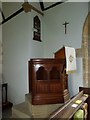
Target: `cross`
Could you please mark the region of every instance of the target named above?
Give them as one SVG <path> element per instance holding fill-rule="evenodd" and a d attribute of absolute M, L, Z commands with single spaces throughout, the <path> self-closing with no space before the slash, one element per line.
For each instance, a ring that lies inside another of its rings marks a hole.
<path fill-rule="evenodd" d="M 65 21 L 63 25 L 65 26 L 65 35 L 67 31 L 67 25 L 70 23 Z"/>

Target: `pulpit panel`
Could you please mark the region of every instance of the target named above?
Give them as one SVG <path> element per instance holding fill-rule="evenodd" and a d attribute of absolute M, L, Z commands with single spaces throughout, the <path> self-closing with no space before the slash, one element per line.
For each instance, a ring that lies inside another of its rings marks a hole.
<path fill-rule="evenodd" d="M 62 83 L 59 81 L 55 82 L 57 81 L 53 82 L 55 81 L 51 81 L 50 88 L 50 93 L 53 93 L 62 92 L 63 87 L 62 89 Z"/>
<path fill-rule="evenodd" d="M 48 93 L 49 89 L 49 85 L 48 81 L 40 80 L 42 81 L 37 81 L 35 86 L 36 88 L 35 87 L 36 93 L 37 94 L 38 94 L 41 93 L 39 94 L 44 93 Z"/>
<path fill-rule="evenodd" d="M 51 59 L 31 59 L 29 62 L 29 92 L 31 93 L 32 97 L 32 104 L 47 104 L 64 103 L 65 101 L 64 94 L 66 95 L 64 90 L 67 89 L 68 89 L 68 79 L 66 79 L 66 75 L 64 71 L 65 63 L 65 59 L 53 59 L 49 58 Z M 67 93 L 68 95 L 68 92 Z"/>

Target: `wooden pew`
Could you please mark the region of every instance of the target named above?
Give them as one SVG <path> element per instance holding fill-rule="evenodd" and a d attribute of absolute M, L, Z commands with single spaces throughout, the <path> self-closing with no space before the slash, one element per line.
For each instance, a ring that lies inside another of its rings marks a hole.
<path fill-rule="evenodd" d="M 72 119 L 73 116 L 77 110 L 81 108 L 81 107 L 84 103 L 88 97 L 89 96 L 84 95 L 82 90 L 81 92 L 80 92 L 68 102 L 61 107 L 50 115 L 49 118 L 49 120 L 53 120 L 58 118 L 61 119 L 69 120 Z M 83 101 L 79 104 L 77 104 L 77 107 L 73 107 L 71 106 L 75 105 L 77 100 Z"/>
<path fill-rule="evenodd" d="M 88 94 L 89 96 L 86 101 L 86 102 L 88 105 L 88 111 L 87 120 L 90 120 L 90 88 L 83 87 L 79 87 L 79 91 L 82 91 L 83 89 L 84 94 Z"/>

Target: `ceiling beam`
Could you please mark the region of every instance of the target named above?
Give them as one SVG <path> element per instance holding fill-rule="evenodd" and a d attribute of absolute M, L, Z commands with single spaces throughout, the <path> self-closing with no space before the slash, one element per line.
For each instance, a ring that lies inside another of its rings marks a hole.
<path fill-rule="evenodd" d="M 50 6 L 45 8 L 44 10 L 47 10 L 51 8 L 56 6 L 57 5 L 64 3 L 62 2 L 58 2 L 54 4 L 53 4 Z"/>
<path fill-rule="evenodd" d="M 31 10 L 31 9 L 35 11 L 43 16 L 44 14 L 39 10 L 27 2 L 26 2 L 22 5 L 25 11 L 26 12 L 30 12 Z"/>
<path fill-rule="evenodd" d="M 40 2 L 40 6 L 42 11 L 44 11 L 44 6 L 43 2 Z"/>
<path fill-rule="evenodd" d="M 12 18 L 19 14 L 20 13 L 24 11 L 24 10 L 25 9 L 21 8 L 14 13 L 8 17 L 3 20 L 0 24 L 0 25 L 3 24 L 8 21 Z"/>
<path fill-rule="evenodd" d="M 27 2 L 26 1 L 23 5 L 22 3 L 22 8 L 21 8 L 11 15 L 9 17 L 5 18 L 3 13 L 0 9 L 0 11 L 2 15 L 3 20 L 0 24 L 0 25 L 3 24 L 8 21 L 12 18 L 19 14 L 20 13 L 24 11 L 27 12 L 31 12 L 31 8 L 32 9 L 43 16 L 44 14 L 36 8 Z"/>
<path fill-rule="evenodd" d="M 66 1 L 68 0 L 64 0 L 60 2 L 57 2 L 53 4 L 48 7 L 45 8 L 44 6 L 44 2 L 41 0 L 40 0 L 39 4 L 40 3 L 41 10 L 44 11 L 54 7 L 57 5 L 64 3 Z M 41 1 L 42 1 L 42 2 L 41 3 Z"/>
<path fill-rule="evenodd" d="M 0 10 L 3 20 L 5 20 L 5 17 L 2 10 L 1 11 L 1 7 Z"/>

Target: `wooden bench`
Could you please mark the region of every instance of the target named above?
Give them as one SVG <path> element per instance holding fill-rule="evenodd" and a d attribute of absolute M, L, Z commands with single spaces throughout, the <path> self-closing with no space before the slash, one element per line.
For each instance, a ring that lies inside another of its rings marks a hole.
<path fill-rule="evenodd" d="M 70 120 L 78 109 L 80 109 L 80 108 L 84 103 L 86 101 L 88 97 L 88 95 L 83 94 L 83 91 L 80 92 L 73 98 L 67 103 L 65 104 L 60 108 L 53 113 L 49 116 L 49 120 L 52 120 L 56 118 L 61 118 L 61 119 L 65 118 L 65 120 Z M 80 104 L 76 104 L 77 99 L 78 100 L 82 102 Z M 74 105 L 78 105 L 75 107 L 71 107 Z"/>
<path fill-rule="evenodd" d="M 90 120 L 90 88 L 83 87 L 79 87 L 79 91 L 82 91 L 82 89 L 84 94 L 88 94 L 89 96 L 86 101 L 86 102 L 88 105 L 88 111 L 87 120 Z"/>

